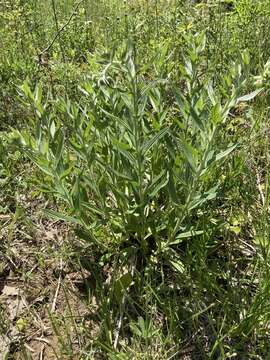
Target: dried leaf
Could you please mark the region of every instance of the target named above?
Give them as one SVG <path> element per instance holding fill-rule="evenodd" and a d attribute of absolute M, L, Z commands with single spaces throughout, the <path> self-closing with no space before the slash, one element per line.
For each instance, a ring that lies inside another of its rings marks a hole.
<path fill-rule="evenodd" d="M 18 296 L 19 294 L 19 290 L 18 288 L 6 285 L 3 289 L 2 291 L 2 295 L 9 296 Z"/>

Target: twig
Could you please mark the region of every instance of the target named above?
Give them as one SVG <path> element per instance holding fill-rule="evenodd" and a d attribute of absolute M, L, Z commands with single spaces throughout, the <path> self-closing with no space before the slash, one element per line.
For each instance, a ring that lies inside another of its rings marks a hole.
<path fill-rule="evenodd" d="M 265 202 L 265 198 L 264 194 L 262 190 L 261 184 L 261 180 L 259 172 L 257 172 L 256 175 L 256 179 L 257 185 L 261 200 L 262 205 L 264 206 Z"/>
<path fill-rule="evenodd" d="M 59 293 L 62 277 L 63 263 L 61 258 L 60 263 L 60 272 L 58 280 L 58 282 L 56 290 L 53 301 L 51 308 L 51 312 L 53 313 L 55 311 L 56 307 L 57 298 Z"/>
<path fill-rule="evenodd" d="M 39 360 L 43 360 L 44 358 L 44 354 L 45 346 L 43 343 L 41 350 L 39 354 Z"/>
<path fill-rule="evenodd" d="M 51 346 L 51 345 L 50 341 L 44 338 L 40 337 L 37 337 L 33 339 L 33 340 L 41 342 L 43 342 L 48 345 Z"/>
<path fill-rule="evenodd" d="M 5 214 L 0 214 L 0 220 L 7 220 L 11 219 L 11 215 Z"/>
<path fill-rule="evenodd" d="M 41 56 L 45 53 L 49 51 L 57 39 L 64 30 L 69 24 L 76 13 L 77 10 L 80 5 L 83 1 L 84 0 L 82 0 L 78 2 L 73 11 L 68 20 L 57 32 L 51 42 L 45 49 L 41 51 L 39 55 L 39 59 L 41 59 Z"/>
<path fill-rule="evenodd" d="M 241 239 L 238 239 L 238 241 L 239 241 L 250 249 L 253 254 L 256 254 L 257 252 L 256 248 L 252 246 L 252 245 L 245 241 Z"/>

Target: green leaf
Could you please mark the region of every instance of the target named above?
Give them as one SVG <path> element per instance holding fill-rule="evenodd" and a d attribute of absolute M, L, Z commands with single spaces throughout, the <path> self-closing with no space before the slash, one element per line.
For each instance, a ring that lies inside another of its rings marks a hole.
<path fill-rule="evenodd" d="M 183 153 L 186 159 L 190 165 L 194 173 L 195 172 L 196 174 L 197 170 L 197 161 L 196 156 L 197 158 L 196 150 L 189 144 L 183 139 L 181 140 L 182 144 L 182 147 Z"/>
<path fill-rule="evenodd" d="M 192 230 L 185 232 L 181 233 L 174 238 L 176 239 L 171 242 L 170 241 L 170 245 L 175 245 L 181 243 L 183 239 L 188 238 L 190 238 L 196 236 L 201 235 L 205 232 L 202 230 Z"/>
<path fill-rule="evenodd" d="M 64 221 L 81 225 L 81 221 L 80 220 L 70 216 L 62 214 L 53 210 L 45 209 L 42 211 L 48 216 L 57 220 L 59 220 Z"/>
<path fill-rule="evenodd" d="M 234 145 L 229 146 L 227 149 L 221 152 L 215 156 L 215 161 L 218 161 L 227 156 L 236 148 L 238 144 L 234 144 Z"/>
<path fill-rule="evenodd" d="M 204 126 L 201 120 L 199 115 L 197 114 L 196 110 L 191 107 L 190 110 L 190 114 L 193 121 L 196 126 L 202 131 L 204 131 Z"/>
<path fill-rule="evenodd" d="M 133 52 L 132 49 L 130 49 L 128 54 L 127 65 L 128 70 L 130 75 L 132 79 L 135 79 L 136 73 L 136 66 L 134 62 L 133 56 Z"/>
<path fill-rule="evenodd" d="M 104 212 L 100 209 L 92 204 L 91 204 L 88 202 L 82 202 L 81 205 L 85 208 L 89 210 L 90 212 L 103 216 L 104 214 Z"/>
<path fill-rule="evenodd" d="M 54 174 L 49 162 L 45 159 L 40 158 L 39 159 L 37 155 L 28 150 L 25 150 L 25 152 L 27 156 L 34 164 L 40 168 L 43 172 L 52 177 L 54 177 L 55 174 Z"/>
<path fill-rule="evenodd" d="M 141 100 L 138 106 L 138 113 L 141 118 L 144 114 L 146 105 L 147 105 L 148 101 L 148 97 L 146 96 L 142 96 Z"/>
<path fill-rule="evenodd" d="M 23 332 L 25 329 L 27 325 L 27 320 L 23 318 L 19 318 L 16 322 L 16 328 L 21 332 Z"/>
<path fill-rule="evenodd" d="M 105 166 L 107 172 L 111 173 L 115 175 L 120 178 L 131 181 L 133 180 L 132 176 L 129 176 L 129 174 L 125 174 L 120 172 L 116 170 L 112 167 L 108 165 L 109 166 Z"/>
<path fill-rule="evenodd" d="M 211 81 L 209 81 L 207 85 L 207 89 L 208 95 L 210 99 L 213 106 L 217 105 L 216 104 L 215 94 L 213 89 L 213 85 Z"/>
<path fill-rule="evenodd" d="M 145 142 L 142 146 L 142 153 L 145 155 L 155 144 L 156 143 L 164 137 L 168 132 L 168 128 L 164 128 L 161 130 L 156 134 L 149 140 Z"/>
<path fill-rule="evenodd" d="M 217 124 L 221 123 L 223 119 L 222 118 L 222 109 L 219 103 L 216 103 L 211 110 L 210 116 L 211 118 L 212 123 Z"/>
<path fill-rule="evenodd" d="M 62 155 L 64 148 L 64 142 L 65 138 L 63 132 L 60 130 L 58 133 L 57 139 L 58 141 L 56 152 L 55 159 L 55 169 L 57 169 L 59 163 L 62 157 Z"/>
<path fill-rule="evenodd" d="M 55 135 L 56 131 L 55 121 L 54 123 L 53 119 L 50 126 L 50 134 L 52 138 L 53 139 Z"/>
<path fill-rule="evenodd" d="M 112 136 L 112 141 L 115 146 L 120 149 L 125 150 L 130 150 L 130 145 L 126 143 L 124 143 L 113 137 Z"/>
<path fill-rule="evenodd" d="M 135 157 L 133 156 L 131 152 L 126 150 L 119 146 L 119 143 L 118 146 L 116 146 L 117 151 L 120 153 L 129 161 L 130 165 L 135 167 L 137 164 Z"/>
<path fill-rule="evenodd" d="M 206 202 L 213 199 L 217 196 L 218 185 L 217 185 L 210 189 L 206 192 L 202 194 L 197 195 L 191 202 L 188 207 L 188 210 L 191 210 L 203 205 Z"/>
<path fill-rule="evenodd" d="M 230 226 L 230 232 L 231 230 L 234 234 L 238 235 L 241 231 L 241 227 L 239 226 Z"/>
<path fill-rule="evenodd" d="M 74 169 L 74 167 L 72 163 L 71 165 L 62 171 L 60 175 L 60 180 L 62 180 L 68 176 Z"/>
<path fill-rule="evenodd" d="M 188 120 L 189 114 L 187 102 L 183 95 L 180 93 L 179 89 L 175 88 L 173 90 L 176 101 L 179 108 L 186 122 Z"/>
<path fill-rule="evenodd" d="M 185 268 L 183 262 L 182 262 L 179 260 L 169 260 L 169 262 L 173 267 L 176 270 L 181 274 L 183 274 L 185 272 Z"/>
<path fill-rule="evenodd" d="M 150 197 L 154 197 L 160 190 L 168 184 L 169 180 L 169 173 L 164 170 L 159 174 L 159 175 L 154 178 L 152 182 L 148 187 L 146 190 L 146 192 Z"/>
<path fill-rule="evenodd" d="M 40 103 L 41 103 L 42 99 L 42 87 L 40 83 L 39 82 L 36 86 L 35 91 L 35 102 Z"/>
<path fill-rule="evenodd" d="M 191 78 L 192 78 L 193 72 L 192 64 L 190 60 L 191 59 L 186 58 L 185 61 L 184 69 L 185 69 L 187 75 Z"/>
<path fill-rule="evenodd" d="M 34 101 L 34 95 L 31 90 L 27 81 L 26 79 L 23 83 L 24 84 L 20 87 L 24 94 L 26 96 L 32 100 Z"/>
<path fill-rule="evenodd" d="M 129 125 L 124 119 L 114 115 L 110 113 L 104 109 L 100 107 L 99 108 L 102 112 L 113 120 L 117 123 L 121 124 L 124 128 L 130 132 L 131 132 L 130 126 Z"/>
<path fill-rule="evenodd" d="M 178 202 L 178 198 L 175 186 L 174 178 L 173 173 L 174 172 L 170 170 L 169 172 L 169 176 L 168 189 L 170 195 L 173 202 L 177 204 Z"/>
<path fill-rule="evenodd" d="M 125 292 L 126 292 L 132 283 L 133 279 L 131 273 L 129 272 L 120 277 L 115 283 L 114 286 L 114 294 L 116 298 L 116 299 L 119 303 L 121 302 Z"/>

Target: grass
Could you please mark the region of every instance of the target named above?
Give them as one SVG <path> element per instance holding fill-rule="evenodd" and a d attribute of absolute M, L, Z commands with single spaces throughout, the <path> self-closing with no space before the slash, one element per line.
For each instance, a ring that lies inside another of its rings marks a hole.
<path fill-rule="evenodd" d="M 27 1 L 17 0 L 0 3 L 1 52 L 0 57 L 1 94 L 0 165 L 0 234 L 1 240 L 0 271 L 0 351 L 6 359 L 269 359 L 269 173 L 268 117 L 269 113 L 269 5 L 267 0 L 215 1 L 204 2 L 147 0 L 121 1 Z"/>

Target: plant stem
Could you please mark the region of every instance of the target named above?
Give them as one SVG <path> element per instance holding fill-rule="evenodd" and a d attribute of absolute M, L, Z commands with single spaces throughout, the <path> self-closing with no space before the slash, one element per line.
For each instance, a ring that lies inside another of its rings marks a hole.
<path fill-rule="evenodd" d="M 51 0 L 51 1 L 53 12 L 55 24 L 57 35 L 60 31 L 58 21 L 57 15 L 56 11 L 55 0 Z M 65 57 L 63 45 L 60 37 L 59 40 L 59 44 L 61 52 L 63 62 L 65 62 Z"/>

